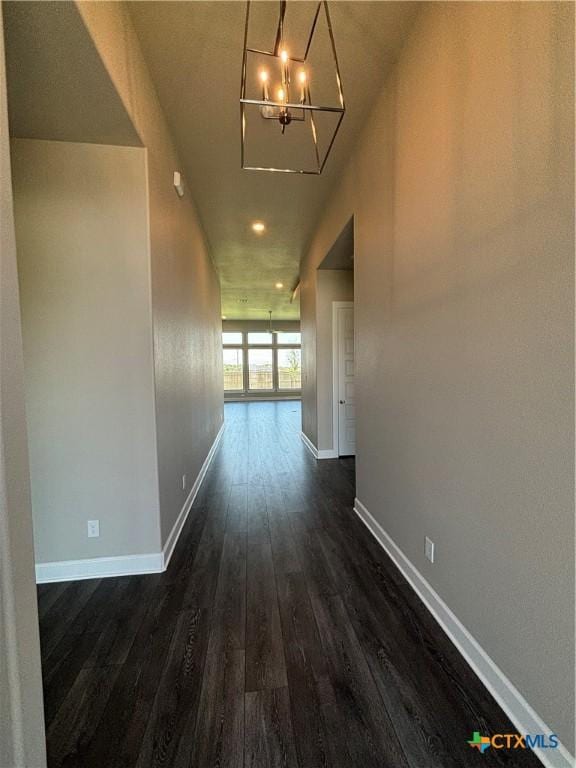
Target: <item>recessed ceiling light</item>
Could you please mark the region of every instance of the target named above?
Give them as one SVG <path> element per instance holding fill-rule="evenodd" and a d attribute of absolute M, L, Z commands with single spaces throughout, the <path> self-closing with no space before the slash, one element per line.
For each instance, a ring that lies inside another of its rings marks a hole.
<path fill-rule="evenodd" d="M 257 221 L 252 224 L 252 227 L 253 231 L 259 234 L 265 231 L 265 226 L 263 222 Z"/>
<path fill-rule="evenodd" d="M 228 318 L 224 315 L 222 315 L 221 318 L 222 320 L 226 320 Z"/>
<path fill-rule="evenodd" d="M 275 285 L 276 288 L 279 289 L 284 288 L 283 283 L 279 282 L 278 281 Z"/>

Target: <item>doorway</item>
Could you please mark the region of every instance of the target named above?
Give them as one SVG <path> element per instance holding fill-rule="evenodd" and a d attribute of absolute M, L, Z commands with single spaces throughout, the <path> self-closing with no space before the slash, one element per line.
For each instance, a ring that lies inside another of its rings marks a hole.
<path fill-rule="evenodd" d="M 350 217 L 318 268 L 316 275 L 316 378 L 317 404 L 317 448 L 318 458 L 335 458 L 355 455 L 354 349 L 354 218 Z"/>
<path fill-rule="evenodd" d="M 332 302 L 333 312 L 332 324 L 333 330 L 333 424 L 334 446 L 338 456 L 354 456 L 356 452 L 356 423 L 355 400 L 354 365 L 354 302 Z"/>

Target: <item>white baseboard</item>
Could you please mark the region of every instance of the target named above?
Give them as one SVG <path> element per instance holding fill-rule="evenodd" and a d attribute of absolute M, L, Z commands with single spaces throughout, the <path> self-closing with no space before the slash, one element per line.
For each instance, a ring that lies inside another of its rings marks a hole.
<path fill-rule="evenodd" d="M 542 733 L 549 734 L 554 732 L 542 719 L 465 627 L 423 576 L 359 500 L 355 499 L 354 510 L 395 564 L 455 646 L 517 728 L 519 733 Z M 554 749 L 533 749 L 535 753 L 546 768 L 574 768 L 575 761 L 566 748 L 560 745 Z"/>
<path fill-rule="evenodd" d="M 147 554 L 92 558 L 54 562 L 39 563 L 35 565 L 36 575 L 36 580 L 38 584 L 53 582 L 71 581 L 162 572 L 163 568 L 162 553 L 151 553 Z"/>
<path fill-rule="evenodd" d="M 163 571 L 167 568 L 183 527 L 186 521 L 191 508 L 217 449 L 224 431 L 224 424 L 222 424 L 188 496 L 171 531 L 163 548 L 162 556 L 163 558 Z"/>
<path fill-rule="evenodd" d="M 300 435 L 303 442 L 310 452 L 314 457 L 314 458 L 318 458 L 318 451 L 315 445 L 309 439 L 304 432 L 301 432 Z"/>
<path fill-rule="evenodd" d="M 38 563 L 35 567 L 37 583 L 61 582 L 130 575 L 137 575 L 163 572 L 167 567 L 180 534 L 195 498 L 218 446 L 224 430 L 224 423 L 214 441 L 182 509 L 164 546 L 162 552 L 136 555 L 92 558 L 55 562 Z"/>
<path fill-rule="evenodd" d="M 331 459 L 338 458 L 338 452 L 333 449 L 317 449 L 316 447 L 305 434 L 304 432 L 301 432 L 301 438 L 304 443 L 308 449 L 316 459 Z"/>
<path fill-rule="evenodd" d="M 339 458 L 338 452 L 332 449 L 318 449 L 318 459 L 335 459 Z"/>

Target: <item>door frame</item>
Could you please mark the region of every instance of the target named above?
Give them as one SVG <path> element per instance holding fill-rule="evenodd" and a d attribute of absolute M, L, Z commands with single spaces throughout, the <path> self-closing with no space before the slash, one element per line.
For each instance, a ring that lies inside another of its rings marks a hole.
<path fill-rule="evenodd" d="M 0 234 L 0 303 L 1 307 L 0 330 L 1 365 L 0 371 L 0 441 L 2 448 L 0 455 L 0 661 L 2 681 L 5 685 L 1 695 L 6 698 L 5 719 L 0 725 L 0 763 L 12 765 L 32 765 L 42 768 L 46 765 L 46 744 L 36 583 L 34 567 L 34 550 L 27 429 L 25 413 L 22 336 L 17 263 L 6 90 L 5 43 L 2 8 L 0 6 L 0 169 L 0 214 L 3 224 Z"/>
<path fill-rule="evenodd" d="M 355 301 L 332 301 L 332 411 L 333 451 L 337 459 L 340 455 L 339 450 L 339 413 L 338 402 L 339 398 L 338 391 L 339 356 L 338 337 L 338 310 L 342 308 L 352 308 L 354 311 Z M 354 322 L 354 333 L 356 332 L 356 326 Z M 354 321 L 356 320 L 354 312 Z"/>

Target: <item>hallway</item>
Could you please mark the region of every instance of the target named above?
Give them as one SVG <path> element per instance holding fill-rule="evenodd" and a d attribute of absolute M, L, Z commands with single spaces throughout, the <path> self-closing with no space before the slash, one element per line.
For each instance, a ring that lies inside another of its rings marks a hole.
<path fill-rule="evenodd" d="M 300 403 L 291 402 L 227 404 L 224 437 L 191 512 L 168 569 L 164 574 L 40 585 L 39 598 L 49 766 L 71 768 L 244 766 L 250 768 L 281 766 L 363 768 L 374 766 L 425 768 L 459 766 L 539 766 L 531 750 L 489 751 L 481 757 L 466 744 L 473 731 L 507 733 L 515 731 L 353 512 L 354 460 L 314 461 L 300 440 Z"/>

